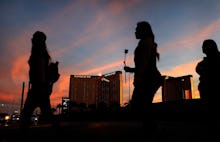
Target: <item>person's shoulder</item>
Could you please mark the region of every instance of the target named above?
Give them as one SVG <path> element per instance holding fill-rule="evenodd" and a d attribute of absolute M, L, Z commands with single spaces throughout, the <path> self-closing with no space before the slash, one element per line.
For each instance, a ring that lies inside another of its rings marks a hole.
<path fill-rule="evenodd" d="M 143 47 L 147 46 L 150 47 L 155 47 L 155 43 L 153 39 L 151 38 L 146 38 L 139 41 L 139 46 L 145 46 Z"/>
<path fill-rule="evenodd" d="M 203 57 L 197 64 L 197 66 L 205 66 L 203 65 L 207 64 L 208 60 L 207 57 Z"/>

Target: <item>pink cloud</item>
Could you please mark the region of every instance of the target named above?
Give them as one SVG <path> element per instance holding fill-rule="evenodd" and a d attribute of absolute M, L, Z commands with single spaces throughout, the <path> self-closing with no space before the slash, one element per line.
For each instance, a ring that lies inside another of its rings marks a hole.
<path fill-rule="evenodd" d="M 134 6 L 140 1 L 138 0 L 130 0 L 125 3 L 123 2 L 114 1 L 109 3 L 102 8 L 95 16 L 92 21 L 88 22 L 88 26 L 84 26 L 86 27 L 82 29 L 80 35 L 83 35 L 73 41 L 69 46 L 60 49 L 54 54 L 58 55 L 63 54 L 67 52 L 71 49 L 79 47 L 83 44 L 93 40 L 96 39 L 102 39 L 107 37 L 112 34 L 115 30 L 116 27 L 122 27 L 122 25 L 126 25 L 127 24 L 116 25 L 116 24 L 115 20 L 108 20 L 114 17 L 115 18 L 120 14 L 124 12 L 128 7 Z M 78 9 L 76 8 L 81 7 L 86 3 L 82 2 L 76 3 L 75 2 L 71 4 L 58 14 L 52 18 L 51 19 L 50 21 L 57 21 L 55 22 L 51 22 L 50 26 L 51 25 L 60 21 L 64 21 L 63 18 L 65 14 L 71 13 L 75 14 L 74 9 Z M 94 1 L 90 3 L 94 5 L 96 5 L 97 6 L 95 1 Z M 126 17 L 124 22 L 121 18 L 120 21 L 126 23 Z"/>
<path fill-rule="evenodd" d="M 195 45 L 201 45 L 203 41 L 207 38 L 211 38 L 209 37 L 218 31 L 220 31 L 220 19 L 217 19 L 217 20 L 212 23 L 211 23 L 205 27 L 201 27 L 199 31 L 193 31 L 192 29 L 191 35 L 187 35 L 178 39 L 174 39 L 173 42 L 167 44 L 162 48 L 158 48 L 163 55 L 163 52 L 169 52 L 166 50 L 170 50 L 177 49 L 177 47 L 183 47 L 183 46 L 190 49 L 191 48 L 195 48 Z"/>
<path fill-rule="evenodd" d="M 77 73 L 79 74 L 86 75 L 91 74 L 89 75 L 93 74 L 97 74 L 105 72 L 106 70 L 110 70 L 115 71 L 115 67 L 117 67 L 121 66 L 122 62 L 121 61 L 118 61 L 111 63 L 107 65 L 105 65 L 101 67 L 90 69 L 86 71 Z"/>
<path fill-rule="evenodd" d="M 112 11 L 110 12 L 114 15 L 116 15 L 123 12 L 123 10 L 124 12 L 126 8 L 127 9 L 131 7 L 136 7 L 134 6 L 140 2 L 140 0 L 129 0 L 125 2 L 123 1 L 112 1 L 109 6 L 109 9 L 107 10 Z"/>

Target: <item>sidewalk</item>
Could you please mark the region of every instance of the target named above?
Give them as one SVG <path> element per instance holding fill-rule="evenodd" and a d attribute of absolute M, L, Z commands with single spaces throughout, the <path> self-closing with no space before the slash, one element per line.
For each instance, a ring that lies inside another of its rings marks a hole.
<path fill-rule="evenodd" d="M 154 109 L 151 113 L 146 115 L 144 122 L 140 119 L 134 114 L 128 113 L 103 113 L 99 114 L 89 113 L 75 113 L 65 118 L 62 117 L 60 127 L 55 128 L 47 124 L 41 124 L 38 126 L 34 126 L 25 132 L 21 132 L 16 126 L 0 127 L 0 142 L 9 142 L 22 141 L 33 142 L 56 141 L 63 142 L 67 141 L 86 142 L 112 142 L 116 141 L 153 142 L 162 142 L 166 141 L 173 142 L 183 142 L 220 141 L 220 122 L 217 112 L 209 113 L 204 105 L 198 100 L 193 100 L 189 101 L 178 101 L 158 104 L 154 104 Z M 153 121 L 147 121 L 148 117 L 153 115 Z M 154 122 L 155 125 L 144 123 L 146 122 Z"/>
<path fill-rule="evenodd" d="M 13 127 L 6 127 L 0 129 L 1 138 L 0 136 L 0 142 L 4 142 L 27 141 L 36 141 L 40 142 L 47 141 L 67 141 L 88 142 L 88 141 L 95 142 L 110 142 L 122 140 L 123 141 L 133 141 L 137 142 L 145 140 L 146 141 L 153 141 L 161 142 L 165 141 L 186 142 L 193 142 L 209 140 L 211 139 L 210 134 L 211 131 L 206 123 L 202 122 L 194 122 L 172 121 L 173 122 L 165 121 L 161 121 L 157 123 L 156 130 L 153 134 L 153 138 L 150 138 L 149 134 L 143 131 L 143 122 L 137 121 L 80 121 L 71 121 L 61 122 L 60 127 L 56 129 L 47 124 L 36 126 L 31 127 L 26 133 L 21 133 L 17 127 L 11 128 Z"/>

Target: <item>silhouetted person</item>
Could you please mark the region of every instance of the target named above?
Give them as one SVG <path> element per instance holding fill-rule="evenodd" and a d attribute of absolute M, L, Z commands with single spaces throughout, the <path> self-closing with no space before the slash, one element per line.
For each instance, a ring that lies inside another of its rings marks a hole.
<path fill-rule="evenodd" d="M 220 79 L 220 53 L 218 49 L 217 45 L 215 41 L 211 39 L 207 39 L 203 41 L 202 50 L 205 55 L 206 55 L 203 59 L 203 60 L 198 63 L 196 67 L 196 72 L 200 75 L 199 80 L 200 81 L 198 87 L 200 94 L 200 98 L 205 102 L 209 104 L 207 105 L 213 109 L 214 109 L 216 104 L 218 104 L 220 100 L 220 87 L 219 83 Z"/>
<path fill-rule="evenodd" d="M 211 140 L 213 140 L 212 139 L 216 141 L 219 133 L 218 129 L 219 129 L 220 122 L 219 124 L 220 117 L 219 116 L 220 109 L 219 111 L 220 105 L 219 106 L 220 96 L 220 83 L 219 85 L 220 77 L 220 53 L 218 49 L 217 45 L 215 41 L 211 39 L 207 39 L 203 41 L 202 50 L 205 55 L 206 55 L 203 59 L 203 60 L 198 63 L 196 67 L 196 72 L 200 75 L 198 89 L 200 93 L 200 97 L 203 102 L 207 106 L 208 110 L 208 115 L 207 115 L 203 117 L 207 117 L 208 131 L 208 135 Z"/>
<path fill-rule="evenodd" d="M 125 71 L 134 73 L 134 80 L 133 82 L 134 88 L 131 100 L 129 106 L 130 104 L 131 111 L 137 115 L 134 116 L 142 118 L 144 122 L 144 135 L 152 136 L 152 134 L 156 126 L 154 124 L 152 113 L 150 113 L 154 96 L 159 87 L 162 85 L 162 77 L 157 67 L 157 58 L 159 61 L 159 55 L 157 51 L 157 45 L 154 40 L 154 35 L 151 27 L 149 23 L 145 21 L 142 21 L 137 23 L 136 31 L 135 33 L 136 39 L 139 39 L 139 42 L 134 52 L 134 59 L 135 67 L 133 68 L 126 66 L 124 68 Z M 143 113 L 148 112 L 147 115 Z"/>
<path fill-rule="evenodd" d="M 134 88 L 131 101 L 130 102 L 131 107 L 132 111 L 139 112 L 145 111 L 150 108 L 155 94 L 158 89 L 162 84 L 162 78 L 156 64 L 158 58 L 159 61 L 159 55 L 157 51 L 157 45 L 154 40 L 154 35 L 151 27 L 149 23 L 145 21 L 142 21 L 137 23 L 136 31 L 135 33 L 136 39 L 139 39 L 139 42 L 134 52 L 134 59 L 135 67 L 133 68 L 126 66 L 124 68 L 125 71 L 134 73 L 134 80 L 133 82 Z"/>
<path fill-rule="evenodd" d="M 43 32 L 39 31 L 37 31 L 33 34 L 32 41 L 32 46 L 31 53 L 30 57 L 28 61 L 29 67 L 29 75 L 30 89 L 29 89 L 27 97 L 25 101 L 24 107 L 21 113 L 21 122 L 20 127 L 23 128 L 28 128 L 31 124 L 31 119 L 30 119 L 32 115 L 34 110 L 38 107 L 40 108 L 41 112 L 41 117 L 45 118 L 47 121 L 55 125 L 56 121 L 51 110 L 50 98 L 51 92 L 51 84 L 48 78 L 48 66 L 51 62 L 51 58 L 47 50 L 46 41 L 46 36 Z"/>

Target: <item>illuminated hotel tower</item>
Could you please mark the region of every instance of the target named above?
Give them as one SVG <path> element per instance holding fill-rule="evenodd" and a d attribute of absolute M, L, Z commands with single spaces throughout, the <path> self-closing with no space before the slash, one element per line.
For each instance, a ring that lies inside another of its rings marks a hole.
<path fill-rule="evenodd" d="M 101 76 L 85 75 L 72 75 L 70 76 L 69 95 L 70 101 L 76 102 L 77 104 L 84 103 L 88 106 L 89 105 L 93 105 L 93 104 L 97 105 L 100 103 L 104 103 L 108 105 L 111 105 L 117 103 L 121 105 L 122 103 L 122 72 L 120 71 L 114 71 L 116 72 L 109 73 Z"/>
<path fill-rule="evenodd" d="M 170 101 L 186 99 L 192 99 L 194 96 L 194 92 L 193 79 L 192 75 L 185 75 L 187 76 L 175 77 L 167 77 L 164 79 L 164 83 L 162 87 L 162 100 L 165 101 Z"/>

